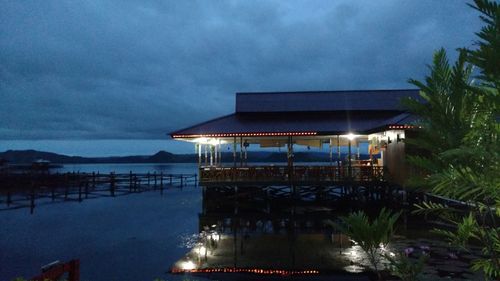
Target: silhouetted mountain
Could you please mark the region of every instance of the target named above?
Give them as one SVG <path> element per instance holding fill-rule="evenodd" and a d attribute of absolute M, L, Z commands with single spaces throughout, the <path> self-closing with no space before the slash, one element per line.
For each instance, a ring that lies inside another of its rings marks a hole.
<path fill-rule="evenodd" d="M 160 151 L 153 155 L 149 156 L 140 155 L 132 156 L 93 157 L 68 156 L 49 152 L 45 152 L 33 150 L 10 150 L 0 153 L 0 159 L 3 159 L 12 164 L 28 164 L 40 159 L 47 160 L 55 164 L 69 164 L 98 163 L 196 163 L 199 157 L 195 154 L 175 154 L 164 151 Z M 287 163 L 287 158 L 286 152 L 274 152 L 250 151 L 247 155 L 248 162 L 278 162 Z M 328 162 L 330 158 L 328 153 L 318 152 L 296 152 L 294 155 L 294 162 Z M 229 163 L 234 161 L 233 152 L 222 152 L 222 162 Z M 240 163 L 240 152 L 236 153 L 236 161 Z M 367 155 L 361 155 L 361 159 L 366 159 Z M 342 153 L 341 158 L 345 159 L 346 155 Z"/>

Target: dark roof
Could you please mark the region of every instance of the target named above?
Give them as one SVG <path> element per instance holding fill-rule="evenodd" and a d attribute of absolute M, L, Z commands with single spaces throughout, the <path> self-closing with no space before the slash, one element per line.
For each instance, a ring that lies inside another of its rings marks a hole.
<path fill-rule="evenodd" d="M 401 98 L 406 97 L 411 97 L 419 99 L 419 90 L 409 89 L 404 90 L 369 90 L 347 91 L 321 91 L 299 92 L 270 92 L 248 93 L 236 93 L 236 112 L 306 112 L 330 111 L 377 110 L 403 110 L 401 106 Z"/>
<path fill-rule="evenodd" d="M 416 119 L 401 107 L 401 99 L 405 97 L 420 99 L 418 90 L 372 90 L 368 91 L 290 92 L 256 93 L 237 93 L 236 100 L 236 113 L 211 120 L 171 133 L 172 137 L 193 137 L 203 135 L 239 134 L 258 133 L 288 133 L 313 132 L 319 135 L 342 134 L 350 132 L 364 134 L 380 131 L 390 125 L 404 125 L 412 123 Z"/>
<path fill-rule="evenodd" d="M 408 114 L 397 111 L 378 111 L 372 112 L 354 111 L 350 112 L 346 111 L 337 111 L 335 112 L 301 112 L 289 113 L 285 112 L 273 113 L 237 113 L 211 120 L 195 126 L 171 133 L 172 136 L 177 136 L 223 134 L 271 133 L 315 132 L 319 135 L 336 134 L 341 134 L 349 132 L 358 133 L 371 133 L 378 129 L 383 128 L 389 125 L 397 124 L 399 120 L 406 118 Z"/>

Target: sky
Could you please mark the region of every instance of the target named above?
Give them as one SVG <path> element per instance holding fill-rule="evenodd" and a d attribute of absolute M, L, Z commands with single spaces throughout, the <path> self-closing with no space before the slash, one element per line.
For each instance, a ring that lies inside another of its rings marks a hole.
<path fill-rule="evenodd" d="M 307 0 L 301 1 L 136 1 L 118 0 L 96 1 L 14 1 L 0 0 L 0 146 L 0 150 L 31 148 L 73 155 L 89 156 L 150 154 L 163 150 L 179 153 L 194 152 L 192 145 L 169 140 L 167 133 L 190 125 L 234 112 L 235 92 L 380 89 L 415 88 L 407 83 L 408 78 L 424 79 L 435 50 L 444 46 L 454 60 L 457 47 L 473 47 L 475 36 L 481 25 L 477 13 L 465 4 L 471 1 L 446 0 L 326 1 Z"/>

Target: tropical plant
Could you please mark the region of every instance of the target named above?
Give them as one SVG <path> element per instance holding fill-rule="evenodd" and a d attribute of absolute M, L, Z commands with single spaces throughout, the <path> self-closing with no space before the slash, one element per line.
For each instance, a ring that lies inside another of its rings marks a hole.
<path fill-rule="evenodd" d="M 405 103 L 411 111 L 421 118 L 420 124 L 422 128 L 415 139 L 406 141 L 421 151 L 408 157 L 409 162 L 421 168 L 426 177 L 420 177 L 414 183 L 427 188 L 432 194 L 455 200 L 454 206 L 429 202 L 418 205 L 418 213 L 435 213 L 454 225 L 455 229 L 439 229 L 435 231 L 445 236 L 448 242 L 463 251 L 468 251 L 472 242 L 481 246 L 484 257 L 473 261 L 472 270 L 482 270 L 487 278 L 494 279 L 500 277 L 500 228 L 497 223 L 500 216 L 500 137 L 500 127 L 497 121 L 500 95 L 500 7 L 498 3 L 485 0 L 475 0 L 472 7 L 481 13 L 481 18 L 485 25 L 477 35 L 480 39 L 475 50 L 461 49 L 458 60 L 453 67 L 449 66 L 445 51 L 440 49 L 435 55 L 433 64 L 430 68 L 431 73 L 424 82 L 409 80 L 420 89 L 424 103 L 409 99 Z M 473 67 L 478 67 L 481 74 L 472 79 L 471 75 Z"/>
<path fill-rule="evenodd" d="M 428 256 L 423 251 L 418 258 L 414 258 L 410 257 L 410 253 L 405 252 L 391 255 L 392 254 L 385 254 L 384 256 L 389 262 L 389 269 L 391 273 L 398 277 L 403 281 L 416 281 L 420 280 L 421 274 L 425 265 L 425 263 L 428 259 Z"/>
<path fill-rule="evenodd" d="M 383 249 L 388 245 L 392 238 L 394 233 L 394 226 L 401 213 L 394 213 L 384 208 L 383 208 L 377 217 L 371 220 L 368 217 L 363 211 L 359 211 L 351 213 L 349 215 L 340 217 L 340 223 L 332 223 L 333 226 L 356 242 L 366 254 L 371 265 L 377 274 L 380 280 L 382 280 L 380 272 L 380 262 L 384 253 Z"/>

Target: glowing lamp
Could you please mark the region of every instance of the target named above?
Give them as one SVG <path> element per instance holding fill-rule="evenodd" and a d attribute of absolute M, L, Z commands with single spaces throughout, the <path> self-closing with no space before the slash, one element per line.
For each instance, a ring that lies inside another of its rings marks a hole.
<path fill-rule="evenodd" d="M 184 261 L 186 262 L 182 262 L 180 266 L 181 266 L 182 270 L 194 270 L 196 266 L 192 261 Z"/>

